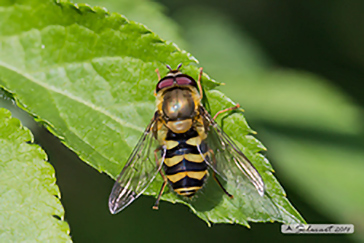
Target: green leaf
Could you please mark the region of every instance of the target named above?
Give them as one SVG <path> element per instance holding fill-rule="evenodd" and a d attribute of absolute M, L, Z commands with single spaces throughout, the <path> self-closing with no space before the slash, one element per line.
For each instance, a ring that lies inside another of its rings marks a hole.
<path fill-rule="evenodd" d="M 102 7 L 106 7 L 109 11 L 114 12 L 119 12 L 126 16 L 128 19 L 132 19 L 136 22 L 143 23 L 147 23 L 148 27 L 153 30 L 153 32 L 157 34 L 163 39 L 172 41 L 182 47 L 186 46 L 185 42 L 180 35 L 179 27 L 172 19 L 168 17 L 163 13 L 165 9 L 158 3 L 153 1 L 147 0 L 132 0 L 134 1 L 126 0 L 108 1 L 92 0 L 88 0 L 87 3 L 91 5 L 96 6 L 102 4 Z M 86 1 L 78 0 L 73 2 L 79 3 L 83 3 Z"/>
<path fill-rule="evenodd" d="M 69 235 L 69 227 L 67 223 L 54 217 L 55 216 L 63 219 L 64 211 L 59 199 L 60 193 L 56 183 L 53 167 L 46 161 L 47 157 L 43 150 L 37 145 L 28 143 L 33 141 L 32 135 L 28 129 L 22 127 L 19 120 L 10 117 L 10 112 L 1 107 L 0 112 L 0 198 L 0 242 L 72 242 Z"/>
<path fill-rule="evenodd" d="M 192 64 L 197 62 L 191 55 L 178 49 L 173 43 L 165 42 L 142 25 L 129 21 L 118 14 L 110 14 L 100 7 L 91 8 L 85 5 L 76 6 L 64 1 L 57 3 L 53 1 L 28 0 L 11 3 L 0 8 L 0 84 L 13 93 L 19 105 L 43 123 L 83 160 L 100 171 L 105 172 L 115 179 L 145 127 L 152 117 L 155 107 L 153 92 L 157 79 L 154 69 L 160 68 L 162 75 L 166 73 L 165 64 L 176 67 L 178 63 L 183 63 L 183 71 L 194 77 L 198 76 L 198 68 Z M 164 194 L 162 199 L 187 204 L 200 217 L 207 222 L 235 222 L 248 226 L 248 221 L 257 221 L 304 222 L 302 218 L 286 199 L 284 191 L 271 173 L 272 169 L 266 159 L 259 153 L 264 147 L 250 135 L 251 131 L 242 115 L 238 113 L 224 120 L 224 130 L 234 138 L 261 173 L 266 184 L 266 195 L 262 198 L 250 195 L 249 191 L 240 191 L 227 184 L 227 188 L 234 194 L 235 199 L 230 201 L 220 193 L 213 182 L 209 183 L 196 201 L 188 202 L 170 192 Z M 218 84 L 204 75 L 203 82 L 213 112 L 234 104 L 226 97 L 214 89 Z M 148 190 L 148 194 L 156 195 L 161 185 L 161 178 L 157 178 Z"/>

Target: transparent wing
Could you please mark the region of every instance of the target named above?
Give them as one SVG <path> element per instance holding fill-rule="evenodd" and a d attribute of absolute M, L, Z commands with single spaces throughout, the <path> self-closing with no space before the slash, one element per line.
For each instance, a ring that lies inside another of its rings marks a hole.
<path fill-rule="evenodd" d="M 109 208 L 111 213 L 116 214 L 122 210 L 140 196 L 154 179 L 161 168 L 164 161 L 165 152 L 165 148 L 160 148 L 159 151 L 154 152 L 159 146 L 153 135 L 153 127 L 155 130 L 159 119 L 155 117 L 148 126 L 141 137 L 117 179 L 114 185 L 111 193 L 109 197 Z M 156 158 L 159 162 L 157 164 Z"/>
<path fill-rule="evenodd" d="M 240 150 L 235 144 L 228 136 L 218 125 L 203 107 L 202 109 L 202 115 L 209 125 L 208 128 L 206 141 L 209 148 L 212 152 L 210 156 L 210 160 L 208 164 L 212 166 L 213 170 L 225 180 L 232 181 L 238 183 L 246 178 L 241 177 L 247 177 L 254 186 L 262 197 L 265 189 L 264 183 L 260 175 L 256 169 L 249 160 Z"/>

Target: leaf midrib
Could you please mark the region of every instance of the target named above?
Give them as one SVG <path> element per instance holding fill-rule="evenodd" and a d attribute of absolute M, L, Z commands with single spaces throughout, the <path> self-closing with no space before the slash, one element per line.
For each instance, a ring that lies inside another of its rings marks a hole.
<path fill-rule="evenodd" d="M 64 91 L 58 88 L 39 81 L 35 79 L 31 76 L 26 74 L 27 73 L 23 73 L 14 67 L 7 64 L 1 61 L 0 62 L 0 66 L 1 66 L 16 73 L 25 78 L 33 83 L 42 87 L 46 89 L 62 95 L 68 98 L 86 106 L 108 117 L 116 122 L 122 126 L 133 129 L 139 132 L 143 132 L 143 129 L 118 117 L 115 116 L 111 113 L 100 107 L 92 103 L 75 96 L 72 94 Z"/>

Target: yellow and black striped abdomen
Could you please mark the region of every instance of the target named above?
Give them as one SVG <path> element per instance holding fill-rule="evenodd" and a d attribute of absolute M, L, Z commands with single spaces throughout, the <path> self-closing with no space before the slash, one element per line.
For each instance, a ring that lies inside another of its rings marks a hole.
<path fill-rule="evenodd" d="M 190 130 L 185 133 L 174 133 L 169 130 L 166 137 L 167 149 L 166 156 L 164 162 L 164 171 L 172 187 L 178 194 L 189 197 L 193 196 L 203 185 L 207 176 L 207 169 L 208 167 L 205 161 L 204 157 L 208 155 L 208 149 L 206 144 L 200 140 L 199 135 L 192 127 Z"/>

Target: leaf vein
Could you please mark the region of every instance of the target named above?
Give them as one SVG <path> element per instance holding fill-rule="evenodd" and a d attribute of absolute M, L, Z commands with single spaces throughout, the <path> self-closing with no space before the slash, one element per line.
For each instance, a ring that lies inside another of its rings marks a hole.
<path fill-rule="evenodd" d="M 99 112 L 113 120 L 123 126 L 126 127 L 133 129 L 137 131 L 143 132 L 143 129 L 137 126 L 118 117 L 106 110 L 102 109 L 102 107 L 100 107 L 88 101 L 82 99 L 69 92 L 62 90 L 52 85 L 47 84 L 39 81 L 35 79 L 31 76 L 21 72 L 17 69 L 4 63 L 5 62 L 0 61 L 0 66 L 1 66 L 14 72 L 24 77 L 35 84 L 54 92 L 65 96 L 68 98 L 73 100 L 90 108 L 95 111 Z"/>

